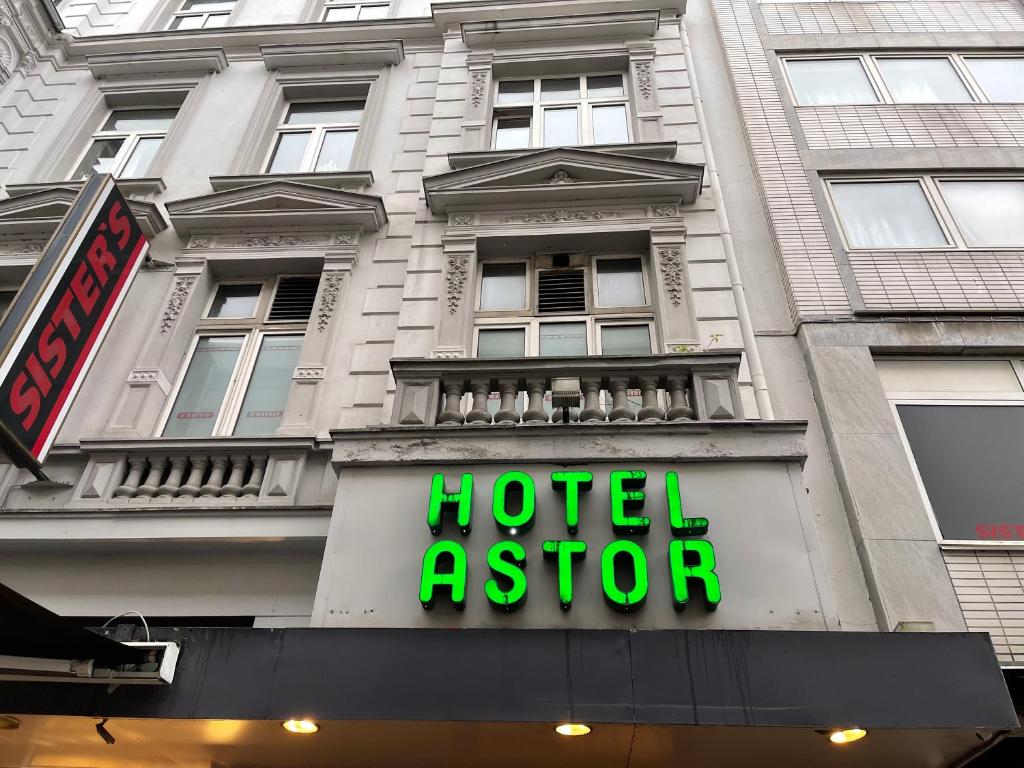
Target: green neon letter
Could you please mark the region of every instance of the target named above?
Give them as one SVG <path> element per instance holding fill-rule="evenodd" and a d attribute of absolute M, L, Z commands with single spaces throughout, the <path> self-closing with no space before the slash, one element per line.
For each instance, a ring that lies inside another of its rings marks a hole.
<path fill-rule="evenodd" d="M 648 579 L 645 553 L 635 542 L 628 540 L 617 540 L 608 544 L 602 552 L 601 568 L 603 591 L 606 602 L 615 609 L 622 612 L 631 612 L 640 608 L 645 601 L 648 591 Z M 616 558 L 629 558 L 633 571 L 632 580 L 633 584 L 629 591 L 624 591 L 619 587 L 616 575 Z"/>
<path fill-rule="evenodd" d="M 683 516 L 678 476 L 675 471 L 666 472 L 665 483 L 671 530 L 674 536 L 684 537 L 704 535 L 708 532 L 709 521 L 705 518 L 688 518 Z"/>
<path fill-rule="evenodd" d="M 565 511 L 567 531 L 571 535 L 577 535 L 579 527 L 579 493 L 590 491 L 592 487 L 593 476 L 591 472 L 583 471 L 560 471 L 551 473 L 551 482 L 554 492 L 561 492 L 565 494 Z"/>
<path fill-rule="evenodd" d="M 437 591 L 442 590 L 448 591 L 455 609 L 461 610 L 465 607 L 467 572 L 467 560 L 465 550 L 458 542 L 446 540 L 435 542 L 424 554 L 421 576 L 419 598 L 424 610 L 433 610 Z M 439 571 L 439 564 L 441 560 L 450 561 L 450 566 L 443 571 Z"/>
<path fill-rule="evenodd" d="M 487 561 L 493 577 L 485 583 L 485 593 L 491 606 L 503 612 L 510 613 L 518 609 L 525 603 L 527 596 L 527 580 L 523 569 L 526 564 L 526 554 L 522 545 L 515 541 L 504 541 L 493 544 L 488 553 Z M 497 577 L 503 577 L 503 583 L 509 584 L 507 589 L 500 585 Z"/>
<path fill-rule="evenodd" d="M 543 542 L 542 547 L 544 559 L 548 561 L 553 561 L 557 563 L 560 608 L 566 612 L 571 609 L 573 600 L 573 576 L 572 571 L 573 563 L 583 561 L 586 555 L 587 545 L 584 541 L 564 541 L 548 540 Z"/>
<path fill-rule="evenodd" d="M 646 517 L 627 515 L 627 510 L 643 510 L 645 495 L 642 489 L 646 482 L 646 472 L 641 470 L 631 471 L 616 471 L 610 472 L 611 498 L 611 514 L 613 531 L 618 535 L 630 535 L 647 534 L 650 526 L 650 519 Z"/>
<path fill-rule="evenodd" d="M 515 535 L 527 532 L 534 525 L 535 497 L 535 485 L 532 477 L 522 471 L 508 471 L 499 476 L 494 483 L 492 507 L 494 520 L 499 531 Z M 511 513 L 506 509 L 510 484 L 518 487 L 516 493 L 521 499 L 521 507 L 519 513 Z"/>
<path fill-rule="evenodd" d="M 669 546 L 669 560 L 671 577 L 673 588 L 673 602 L 676 610 L 681 611 L 686 607 L 689 597 L 688 580 L 693 579 L 697 580 L 703 585 L 705 610 L 714 612 L 721 600 L 721 591 L 718 577 L 714 572 L 716 565 L 714 550 L 712 543 L 706 540 L 693 540 L 685 541 L 673 540 Z M 686 553 L 693 553 L 691 559 L 686 557 Z M 686 565 L 687 558 L 695 564 Z"/>
<path fill-rule="evenodd" d="M 430 498 L 428 512 L 428 526 L 432 534 L 436 536 L 441 535 L 443 523 L 443 516 L 447 513 L 455 512 L 458 528 L 463 535 L 468 535 L 471 530 L 471 512 L 473 489 L 473 475 L 468 473 L 462 475 L 458 493 L 450 493 L 446 491 L 444 475 L 440 473 L 435 473 L 432 478 Z"/>

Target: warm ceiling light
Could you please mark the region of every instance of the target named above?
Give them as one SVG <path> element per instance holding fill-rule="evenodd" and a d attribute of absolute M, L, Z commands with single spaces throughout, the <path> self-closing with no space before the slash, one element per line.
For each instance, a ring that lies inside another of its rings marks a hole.
<path fill-rule="evenodd" d="M 851 728 L 833 731 L 829 734 L 829 738 L 832 743 L 841 745 L 854 742 L 863 738 L 867 735 L 867 731 L 861 728 Z"/>
<path fill-rule="evenodd" d="M 299 734 L 309 734 L 316 733 L 319 729 L 318 724 L 312 720 L 304 719 L 290 719 L 282 723 L 282 727 L 289 732 Z"/>
<path fill-rule="evenodd" d="M 15 716 L 2 715 L 0 718 L 0 730 L 15 730 L 20 728 L 21 723 Z"/>
<path fill-rule="evenodd" d="M 589 734 L 591 731 L 590 727 L 581 723 L 565 723 L 557 726 L 554 730 L 559 734 L 565 736 L 581 736 Z"/>

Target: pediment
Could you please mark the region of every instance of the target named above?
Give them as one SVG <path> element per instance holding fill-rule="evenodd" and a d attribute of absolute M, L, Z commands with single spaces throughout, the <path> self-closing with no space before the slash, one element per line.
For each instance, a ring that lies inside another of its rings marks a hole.
<path fill-rule="evenodd" d="M 646 198 L 686 203 L 694 203 L 701 187 L 704 166 L 582 149 L 555 148 L 533 152 L 424 179 L 424 187 L 431 210 L 438 214 L 447 213 L 449 209 L 471 205 L 534 203 L 566 203 L 623 199 L 637 200 Z"/>
<path fill-rule="evenodd" d="M 80 186 L 74 184 L 66 185 L 57 184 L 41 187 L 36 191 L 21 194 L 0 201 L 0 238 L 13 239 L 46 240 L 56 229 L 78 195 Z M 129 206 L 147 237 L 151 238 L 168 227 L 167 222 L 158 206 L 150 202 L 128 198 Z"/>
<path fill-rule="evenodd" d="M 228 229 L 247 230 L 256 227 L 263 230 L 285 227 L 291 229 L 343 227 L 359 231 L 376 231 L 388 221 L 381 197 L 286 181 L 271 181 L 251 184 L 197 197 L 177 200 L 167 204 L 168 214 L 177 232 L 184 238 L 195 232 L 210 232 Z"/>

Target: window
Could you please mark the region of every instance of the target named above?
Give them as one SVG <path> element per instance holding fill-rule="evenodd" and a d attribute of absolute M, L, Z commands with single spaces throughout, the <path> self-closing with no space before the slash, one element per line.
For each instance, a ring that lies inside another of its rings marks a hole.
<path fill-rule="evenodd" d="M 511 261 L 484 261 L 480 266 L 475 354 L 479 357 L 577 356 L 590 354 L 627 355 L 650 354 L 654 346 L 652 309 L 649 302 L 642 258 L 626 256 L 588 256 L 584 254 L 543 254 L 530 259 Z"/>
<path fill-rule="evenodd" d="M 319 281 L 318 276 L 284 276 L 275 280 L 219 283 L 201 323 L 163 423 L 162 435 L 166 437 L 259 436 L 272 435 L 279 425 L 287 400 Z"/>
<path fill-rule="evenodd" d="M 322 172 L 340 172 L 348 170 L 351 159 L 364 106 L 364 101 L 294 101 L 287 106 L 282 124 L 278 129 L 267 165 L 267 173 Z"/>
<path fill-rule="evenodd" d="M 236 0 L 186 0 L 174 15 L 169 28 L 173 30 L 177 29 L 186 30 L 221 27 L 225 26 L 235 6 Z"/>
<path fill-rule="evenodd" d="M 17 290 L 7 289 L 0 289 L 0 321 L 2 319 L 14 301 L 17 295 Z"/>
<path fill-rule="evenodd" d="M 493 145 L 495 149 L 506 149 L 624 143 L 630 142 L 630 120 L 623 73 L 551 78 L 499 80 L 494 115 L 494 130 Z"/>
<path fill-rule="evenodd" d="M 325 6 L 322 20 L 326 22 L 364 20 L 384 18 L 388 15 L 389 3 L 362 3 L 336 2 L 332 0 L 327 0 Z"/>
<path fill-rule="evenodd" d="M 116 109 L 111 112 L 100 129 L 93 135 L 91 144 L 78 164 L 72 176 L 73 180 L 88 178 L 92 173 L 110 173 L 121 178 L 143 178 L 150 170 L 153 160 L 177 114 L 177 107 L 154 109 Z"/>
<path fill-rule="evenodd" d="M 827 185 L 847 246 L 852 249 L 929 248 L 1024 248 L 1024 178 L 923 177 L 855 180 L 829 180 Z"/>
<path fill-rule="evenodd" d="M 949 104 L 979 102 L 1024 102 L 1024 57 L 971 56 L 952 53 L 948 54 L 911 56 L 873 55 L 848 55 L 840 57 L 789 57 L 783 61 L 795 102 L 800 106 L 871 104 L 880 103 L 924 103 Z"/>

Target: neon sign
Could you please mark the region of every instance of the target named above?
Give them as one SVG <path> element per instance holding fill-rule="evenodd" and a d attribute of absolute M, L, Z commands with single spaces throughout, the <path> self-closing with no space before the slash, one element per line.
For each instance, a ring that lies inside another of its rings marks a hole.
<path fill-rule="evenodd" d="M 612 470 L 609 475 L 609 507 L 612 530 L 617 537 L 599 552 L 602 593 L 607 605 L 626 614 L 642 609 L 650 589 L 647 555 L 633 538 L 647 536 L 653 523 L 644 513 L 648 475 L 644 470 Z M 510 614 L 527 603 L 526 548 L 514 538 L 531 530 L 537 515 L 535 478 L 525 472 L 514 470 L 500 474 L 493 484 L 491 513 L 499 534 L 514 537 L 496 542 L 488 551 L 486 560 L 491 576 L 484 584 L 485 596 L 493 609 Z M 703 538 L 709 530 L 708 518 L 684 516 L 677 472 L 669 471 L 664 477 L 670 530 L 673 538 L 668 547 L 669 578 L 674 609 L 684 611 L 694 594 L 701 594 L 706 611 L 714 611 L 722 600 L 713 543 Z M 432 610 L 439 598 L 446 598 L 458 610 L 465 608 L 468 574 L 466 549 L 456 540 L 437 540 L 424 554 L 418 596 L 424 610 Z M 443 473 L 433 474 L 426 522 L 432 535 L 441 536 L 446 522 L 453 523 L 464 538 L 472 532 L 474 477 L 469 472 L 461 475 L 457 492 L 448 490 Z M 574 568 L 588 556 L 587 542 L 574 538 L 544 540 L 541 545 L 541 557 L 555 568 L 559 606 L 568 612 L 574 604 Z M 550 473 L 551 488 L 562 498 L 567 537 L 576 537 L 580 530 L 580 497 L 593 489 L 593 473 L 586 471 L 558 471 Z"/>

